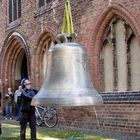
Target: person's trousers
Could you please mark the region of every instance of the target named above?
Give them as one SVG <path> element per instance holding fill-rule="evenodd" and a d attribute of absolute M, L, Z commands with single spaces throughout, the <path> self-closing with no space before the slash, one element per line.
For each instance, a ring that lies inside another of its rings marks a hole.
<path fill-rule="evenodd" d="M 20 107 L 20 103 L 17 103 L 16 106 L 16 115 L 17 119 L 19 119 Z"/>
<path fill-rule="evenodd" d="M 12 105 L 6 105 L 6 116 L 7 118 L 12 117 Z"/>
<path fill-rule="evenodd" d="M 31 140 L 36 140 L 36 119 L 35 112 L 21 112 L 20 119 L 20 140 L 26 140 L 26 130 L 27 124 L 29 121 L 29 126 L 31 130 Z"/>

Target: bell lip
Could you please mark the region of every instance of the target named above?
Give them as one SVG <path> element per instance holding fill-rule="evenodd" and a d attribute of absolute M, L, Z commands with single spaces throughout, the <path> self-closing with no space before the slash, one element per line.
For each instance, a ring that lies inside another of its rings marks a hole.
<path fill-rule="evenodd" d="M 63 98 L 55 99 L 57 98 L 33 98 L 31 104 L 33 106 L 56 106 L 60 107 L 67 106 L 85 106 L 100 105 L 104 103 L 102 97 L 103 96 L 98 95 L 100 96 L 93 97 L 95 98 L 89 97 L 79 97 L 78 101 L 76 98 L 71 98 L 71 100 L 70 101 Z"/>
<path fill-rule="evenodd" d="M 42 105 L 48 105 L 57 104 L 59 106 L 79 106 L 96 105 L 101 104 L 103 103 L 103 99 L 101 95 L 94 89 L 92 88 L 88 89 L 72 90 L 74 91 L 70 90 L 59 91 L 57 90 L 47 90 L 47 91 L 42 88 L 41 89 L 43 90 L 41 90 L 33 97 L 31 105 L 35 106 Z"/>

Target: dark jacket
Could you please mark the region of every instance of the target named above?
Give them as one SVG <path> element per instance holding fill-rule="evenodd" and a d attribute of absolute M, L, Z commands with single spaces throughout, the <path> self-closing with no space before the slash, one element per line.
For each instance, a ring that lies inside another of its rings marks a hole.
<path fill-rule="evenodd" d="M 11 91 L 10 95 L 9 93 L 5 95 L 7 96 L 4 97 L 6 105 L 12 105 L 13 104 L 14 96 L 14 95 Z"/>
<path fill-rule="evenodd" d="M 25 89 L 22 91 L 21 98 L 21 112 L 29 112 L 27 111 L 32 112 L 36 111 L 35 110 L 35 107 L 33 106 L 31 106 L 31 102 L 33 97 L 37 94 L 37 91 L 34 89 Z"/>

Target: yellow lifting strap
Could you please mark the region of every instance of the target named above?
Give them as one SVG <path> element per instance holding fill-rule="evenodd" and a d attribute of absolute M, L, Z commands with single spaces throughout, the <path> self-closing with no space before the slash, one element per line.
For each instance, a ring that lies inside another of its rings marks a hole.
<path fill-rule="evenodd" d="M 64 34 L 62 33 L 67 33 L 67 37 L 71 37 L 74 32 L 74 28 L 72 19 L 71 8 L 70 1 L 68 0 L 66 0 L 64 14 L 63 23 L 61 33 Z"/>

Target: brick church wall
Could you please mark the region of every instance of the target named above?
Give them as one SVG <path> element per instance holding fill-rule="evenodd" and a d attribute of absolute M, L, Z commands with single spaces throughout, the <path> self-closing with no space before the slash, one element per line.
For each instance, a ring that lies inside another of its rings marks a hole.
<path fill-rule="evenodd" d="M 139 109 L 140 105 L 138 104 L 106 104 L 102 105 L 94 107 L 79 107 L 63 108 L 59 113 L 59 125 L 63 125 L 69 127 L 73 127 L 85 129 L 96 130 L 100 130 L 98 131 L 104 130 L 112 132 L 122 133 L 125 134 L 132 135 L 137 136 L 135 135 L 140 135 L 140 124 L 139 117 L 140 111 Z"/>
<path fill-rule="evenodd" d="M 112 3 L 110 5 L 108 0 L 71 0 L 73 20 L 75 29 L 75 32 L 78 34 L 77 41 L 87 48 L 89 59 L 90 74 L 95 88 L 99 91 L 101 91 L 101 74 L 99 68 L 99 61 L 100 49 L 102 45 L 102 41 L 104 34 L 104 32 L 110 20 L 116 15 L 124 19 L 131 27 L 136 36 L 140 45 L 140 4 L 139 0 L 112 0 Z M 29 49 L 30 53 L 30 64 L 29 73 L 35 87 L 39 88 L 41 84 L 42 79 L 39 79 L 38 72 L 40 75 L 39 67 L 41 60 L 36 58 L 42 57 L 37 50 L 39 50 L 38 42 L 43 41 L 43 34 L 51 33 L 54 39 L 58 32 L 59 34 L 62 23 L 64 7 L 64 0 L 58 0 L 60 4 L 53 9 L 49 9 L 49 4 L 48 6 L 39 8 L 38 4 L 38 0 L 25 0 L 22 3 L 22 10 L 21 18 L 9 24 L 8 13 L 8 1 L 2 1 L 0 8 L 0 51 L 1 49 L 0 60 L 1 62 L 5 60 L 6 56 L 3 52 L 5 52 L 6 48 L 4 44 L 8 41 L 8 37 L 14 32 L 16 31 L 22 34 L 28 44 Z M 139 101 L 131 103 L 117 103 L 112 102 L 111 104 L 107 101 L 102 105 L 96 107 L 92 107 L 62 108 L 59 112 L 60 119 L 59 124 L 68 125 L 78 127 L 82 127 L 90 129 L 101 129 L 120 132 L 135 134 L 140 135 L 140 103 Z M 9 77 L 9 79 L 2 79 L 8 73 L 4 69 L 5 65 L 0 65 L 0 87 L 3 97 L 6 92 L 7 87 L 12 86 L 8 83 L 14 80 L 14 77 Z M 14 50 L 10 49 L 7 55 L 14 53 Z M 10 64 L 12 60 L 7 60 L 6 65 Z M 14 66 L 10 71 L 15 72 Z M 15 90 L 14 84 L 12 89 Z"/>

